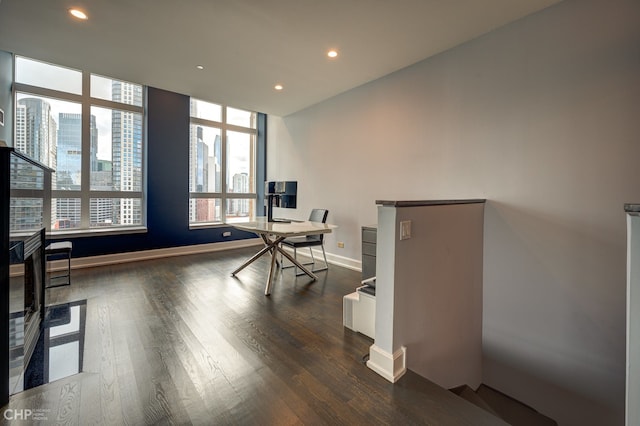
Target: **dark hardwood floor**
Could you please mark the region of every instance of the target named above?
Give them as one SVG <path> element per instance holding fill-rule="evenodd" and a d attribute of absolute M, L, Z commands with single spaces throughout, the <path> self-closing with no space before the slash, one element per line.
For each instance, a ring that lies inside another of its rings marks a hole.
<path fill-rule="evenodd" d="M 47 305 L 86 299 L 86 334 L 84 344 L 84 372 L 13 395 L 7 408 L 15 412 L 21 409 L 37 410 L 43 424 L 131 424 L 194 424 L 287 425 L 294 424 L 361 425 L 380 424 L 483 425 L 506 424 L 484 411 L 409 371 L 397 384 L 391 384 L 368 368 L 362 361 L 373 340 L 342 327 L 342 297 L 355 289 L 360 279 L 360 273 L 332 265 L 313 283 L 306 276 L 295 277 L 292 269 L 277 273 L 271 297 L 263 294 L 268 269 L 267 258 L 260 259 L 233 278 L 229 273 L 255 252 L 256 247 L 206 254 L 185 256 L 72 271 L 72 286 L 47 289 Z"/>

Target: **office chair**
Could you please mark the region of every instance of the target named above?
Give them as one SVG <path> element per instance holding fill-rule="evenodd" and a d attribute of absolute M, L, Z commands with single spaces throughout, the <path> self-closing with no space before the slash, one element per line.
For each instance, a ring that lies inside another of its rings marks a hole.
<path fill-rule="evenodd" d="M 318 235 L 313 235 L 287 238 L 281 242 L 281 245 L 287 246 L 293 249 L 294 253 L 294 257 L 297 261 L 297 249 L 307 247 L 309 250 L 312 261 L 302 264 L 305 265 L 315 264 L 315 259 L 313 254 L 312 247 L 321 246 L 325 266 L 317 269 L 312 269 L 312 273 L 329 269 L 323 242 L 324 233 Z M 309 217 L 309 221 L 314 222 L 326 223 L 328 214 L 328 210 L 324 209 L 312 209 Z M 302 272 L 298 273 L 298 267 L 294 265 L 284 266 L 283 257 L 281 254 L 281 268 L 283 269 L 295 266 L 296 276 L 304 274 Z"/>

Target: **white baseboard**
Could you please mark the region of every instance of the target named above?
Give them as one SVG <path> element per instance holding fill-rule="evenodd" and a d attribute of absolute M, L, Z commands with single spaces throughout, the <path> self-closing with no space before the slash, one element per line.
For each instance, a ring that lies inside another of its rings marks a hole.
<path fill-rule="evenodd" d="M 362 271 L 362 262 L 349 258 L 326 252 L 326 255 L 328 263 L 339 266 L 349 269 L 357 271 Z M 297 256 L 305 257 L 311 259 L 307 248 L 303 249 L 298 249 Z M 312 249 L 313 255 L 316 260 L 318 259 L 322 260 L 322 253 L 321 249 Z M 287 246 L 283 248 L 292 254 L 293 254 L 293 250 Z"/>
<path fill-rule="evenodd" d="M 260 238 L 250 238 L 241 240 L 176 247 L 121 253 L 86 257 L 74 258 L 71 261 L 71 269 L 76 269 L 85 268 L 130 262 L 176 256 L 212 252 L 247 247 L 264 244 Z M 59 271 L 67 269 L 67 259 L 49 261 L 47 267 L 48 271 Z M 10 265 L 10 276 L 18 276 L 24 274 L 24 269 L 23 265 Z"/>
<path fill-rule="evenodd" d="M 227 241 L 219 243 L 199 244 L 195 245 L 148 250 L 83 257 L 71 258 L 71 269 L 90 268 L 97 266 L 104 266 L 120 263 L 131 262 L 192 254 L 205 253 L 254 246 L 264 244 L 260 238 L 251 238 L 243 240 Z M 327 252 L 327 260 L 330 264 L 357 271 L 362 271 L 362 262 Z M 50 272 L 67 270 L 67 261 L 63 259 L 48 262 L 47 268 Z M 12 277 L 24 274 L 24 265 L 11 265 L 9 273 Z M 312 250 L 316 259 L 322 259 L 322 250 Z M 297 255 L 309 257 L 307 250 L 300 250 Z"/>
<path fill-rule="evenodd" d="M 330 264 L 334 264 L 349 269 L 361 272 L 362 270 L 362 262 L 349 258 L 330 253 L 327 253 L 327 259 Z M 315 250 L 313 255 L 316 256 Z M 319 253 L 321 256 L 321 251 Z"/>
<path fill-rule="evenodd" d="M 76 258 L 71 259 L 71 269 L 76 269 L 130 262 L 176 256 L 211 252 L 262 245 L 263 241 L 259 238 L 250 238 L 241 240 L 166 248 L 95 256 Z M 361 262 L 356 260 L 330 253 L 327 253 L 327 261 L 331 264 L 347 268 L 352 270 L 361 271 Z M 63 259 L 48 262 L 48 271 L 59 271 L 66 270 L 67 266 L 67 261 Z M 10 276 L 18 276 L 23 274 L 23 265 L 10 265 Z M 312 250 L 316 259 L 322 259 L 322 250 Z M 308 251 L 302 250 L 297 253 L 299 255 L 308 257 Z"/>
<path fill-rule="evenodd" d="M 366 365 L 374 371 L 392 383 L 394 383 L 402 377 L 406 372 L 406 347 L 403 346 L 395 352 L 391 354 L 383 350 L 374 344 L 370 348 L 370 355 Z"/>

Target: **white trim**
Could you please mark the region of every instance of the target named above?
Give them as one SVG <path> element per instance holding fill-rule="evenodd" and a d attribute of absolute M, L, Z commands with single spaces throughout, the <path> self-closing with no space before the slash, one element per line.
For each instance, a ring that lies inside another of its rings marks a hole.
<path fill-rule="evenodd" d="M 203 244 L 159 249 L 103 255 L 87 257 L 75 258 L 71 260 L 71 268 L 76 269 L 85 268 L 130 262 L 176 256 L 220 251 L 247 247 L 264 244 L 260 238 L 251 238 L 249 239 L 237 240 L 225 242 Z M 66 270 L 67 266 L 67 260 L 63 259 L 48 262 L 48 272 Z M 10 276 L 18 276 L 23 274 L 23 265 L 10 265 Z"/>
<path fill-rule="evenodd" d="M 149 230 L 144 226 L 111 226 L 111 227 L 83 229 L 75 229 L 53 230 L 51 232 L 47 232 L 47 238 L 57 239 L 98 236 L 113 235 L 138 234 L 145 233 Z M 116 199 L 121 197 L 112 197 Z M 108 196 L 103 198 L 109 198 Z"/>
<path fill-rule="evenodd" d="M 326 253 L 328 263 L 343 267 L 349 269 L 361 272 L 362 270 L 362 262 L 349 258 L 330 253 Z M 316 250 L 314 250 L 314 256 L 321 256 L 323 252 L 319 251 L 316 255 Z"/>
<path fill-rule="evenodd" d="M 367 362 L 367 366 L 374 371 L 392 383 L 394 383 L 402 377 L 406 372 L 406 347 L 403 346 L 392 354 L 385 351 L 374 344 L 370 348 L 370 357 Z"/>
<path fill-rule="evenodd" d="M 252 238 L 240 240 L 178 247 L 112 254 L 80 258 L 75 258 L 71 260 L 71 268 L 76 269 L 122 263 L 176 256 L 219 251 L 231 249 L 248 247 L 263 244 L 262 240 L 258 238 Z M 361 262 L 353 259 L 329 253 L 326 252 L 328 263 L 357 271 L 361 271 Z M 67 261 L 63 259 L 48 262 L 48 272 L 66 270 L 67 266 Z M 23 274 L 23 265 L 10 265 L 10 276 L 19 276 Z M 321 259 L 322 254 L 321 250 L 313 250 L 315 257 Z M 304 250 L 297 255 L 309 257 Z"/>
<path fill-rule="evenodd" d="M 349 258 L 326 252 L 327 262 L 334 265 L 361 272 L 362 270 L 362 262 L 360 261 Z M 312 249 L 313 255 L 316 260 L 320 259 L 322 262 L 322 253 L 321 249 Z M 307 250 L 300 249 L 297 251 L 297 255 L 307 258 L 311 258 Z M 283 248 L 293 254 L 293 249 L 283 246 Z"/>

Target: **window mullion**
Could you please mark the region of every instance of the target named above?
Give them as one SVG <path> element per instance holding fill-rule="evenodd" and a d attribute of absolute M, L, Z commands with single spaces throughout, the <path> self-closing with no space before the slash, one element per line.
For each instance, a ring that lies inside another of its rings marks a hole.
<path fill-rule="evenodd" d="M 90 190 L 91 168 L 91 133 L 90 118 L 91 114 L 90 91 L 90 73 L 84 70 L 82 84 L 82 121 L 81 131 L 82 137 L 81 148 L 82 152 L 81 161 L 81 223 L 80 227 L 87 230 L 90 226 Z"/>
<path fill-rule="evenodd" d="M 125 111 L 129 112 L 140 113 L 144 113 L 144 108 L 139 106 L 100 99 L 98 98 L 94 98 L 87 94 L 87 96 L 91 105 L 97 106 L 110 109 L 116 109 Z"/>
<path fill-rule="evenodd" d="M 257 134 L 257 129 L 253 129 L 241 126 L 225 123 L 224 126 L 225 126 L 227 130 L 232 131 L 244 133 L 255 134 L 253 135 Z"/>
<path fill-rule="evenodd" d="M 34 95 L 48 97 L 48 98 L 63 99 L 67 101 L 76 102 L 81 103 L 83 96 L 76 94 L 58 91 L 53 89 L 43 88 L 26 84 L 15 82 L 13 86 L 15 92 L 19 92 L 28 93 Z"/>
<path fill-rule="evenodd" d="M 221 202 L 221 219 L 223 223 L 226 223 L 227 209 L 227 189 L 228 185 L 227 178 L 227 128 L 226 123 L 227 119 L 226 114 L 226 108 L 222 108 L 222 119 L 223 123 L 221 129 Z"/>
<path fill-rule="evenodd" d="M 257 134 L 252 134 L 250 137 L 250 176 L 252 176 L 253 184 L 253 188 L 251 192 L 255 194 L 257 191 L 256 172 L 256 168 L 257 160 L 256 162 L 257 146 Z"/>

